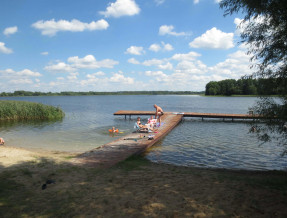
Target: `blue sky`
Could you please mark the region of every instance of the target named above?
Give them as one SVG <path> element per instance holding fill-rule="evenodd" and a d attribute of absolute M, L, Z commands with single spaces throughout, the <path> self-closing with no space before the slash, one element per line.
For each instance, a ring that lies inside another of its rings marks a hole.
<path fill-rule="evenodd" d="M 251 73 L 249 59 L 244 46 L 238 44 L 240 31 L 236 28 L 241 19 L 240 15 L 223 17 L 223 10 L 219 8 L 218 0 L 109 0 L 105 1 L 89 0 L 0 0 L 0 92 L 11 92 L 18 90 L 51 92 L 66 91 L 135 91 L 145 90 L 196 91 L 203 91 L 207 82 L 232 78 L 237 79 L 244 75 Z"/>

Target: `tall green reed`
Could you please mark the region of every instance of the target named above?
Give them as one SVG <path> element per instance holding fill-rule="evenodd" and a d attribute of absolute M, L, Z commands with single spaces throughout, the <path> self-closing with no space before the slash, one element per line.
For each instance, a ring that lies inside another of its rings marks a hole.
<path fill-rule="evenodd" d="M 62 119 L 65 115 L 63 111 L 58 107 L 57 107 L 46 105 L 39 103 L 28 102 L 22 101 L 13 101 L 1 100 L 0 103 L 0 120 L 55 120 Z"/>

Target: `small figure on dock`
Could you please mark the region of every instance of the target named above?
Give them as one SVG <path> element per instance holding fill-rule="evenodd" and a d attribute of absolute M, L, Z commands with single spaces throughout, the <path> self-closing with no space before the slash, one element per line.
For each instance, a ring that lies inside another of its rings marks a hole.
<path fill-rule="evenodd" d="M 155 119 L 158 119 L 159 125 L 160 127 L 161 123 L 161 116 L 164 114 L 163 109 L 155 104 L 154 103 L 154 107 L 156 110 L 155 115 Z"/>
<path fill-rule="evenodd" d="M 135 128 L 143 131 L 152 131 L 153 127 L 152 129 L 151 127 L 147 125 L 143 125 L 141 122 L 140 116 L 139 118 L 138 116 L 137 121 L 135 124 Z"/>
<path fill-rule="evenodd" d="M 0 145 L 3 145 L 5 142 L 3 138 L 0 138 Z"/>
<path fill-rule="evenodd" d="M 151 127 L 153 128 L 157 126 L 156 125 L 157 119 L 154 119 L 152 115 L 148 120 L 148 123 L 147 124 Z"/>
<path fill-rule="evenodd" d="M 141 122 L 141 118 L 139 116 L 137 119 L 137 122 L 136 122 L 139 127 L 142 128 L 149 128 L 147 126 L 142 124 Z"/>

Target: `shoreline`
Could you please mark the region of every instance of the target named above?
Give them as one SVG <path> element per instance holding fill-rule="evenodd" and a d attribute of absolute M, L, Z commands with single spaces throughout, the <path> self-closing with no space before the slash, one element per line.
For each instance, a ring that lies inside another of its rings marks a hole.
<path fill-rule="evenodd" d="M 84 151 L 73 152 L 65 151 L 52 150 L 41 148 L 28 148 L 13 146 L 8 146 L 4 145 L 0 145 L 0 173 L 3 168 L 12 166 L 31 161 L 35 161 L 40 158 L 49 158 L 54 161 L 70 163 L 80 165 L 76 159 L 76 156 L 84 153 L 88 155 L 90 150 Z M 227 172 L 238 172 L 255 173 L 274 172 L 278 172 L 287 173 L 287 168 L 279 170 L 277 169 L 267 170 L 269 169 L 259 169 L 255 170 L 251 169 L 231 168 L 204 167 L 192 166 L 178 165 L 169 163 L 159 162 L 153 162 L 147 159 L 145 160 L 154 164 L 166 166 L 172 166 L 182 168 L 217 171 L 222 172 L 222 171 Z M 140 154 L 139 157 L 143 157 Z M 97 168 L 96 164 L 94 167 Z"/>
<path fill-rule="evenodd" d="M 4 169 L 8 167 L 13 167 L 14 165 L 16 166 L 26 162 L 35 161 L 40 158 L 49 158 L 56 161 L 63 161 L 65 157 L 73 156 L 77 155 L 77 153 L 58 151 L 47 150 L 39 148 L 37 149 L 22 148 L 22 147 L 7 146 L 6 147 L 5 144 L 0 146 L 0 172 Z"/>

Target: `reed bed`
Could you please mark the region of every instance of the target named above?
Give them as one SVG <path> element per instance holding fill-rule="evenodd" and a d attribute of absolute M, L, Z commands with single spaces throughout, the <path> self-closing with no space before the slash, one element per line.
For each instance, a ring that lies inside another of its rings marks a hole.
<path fill-rule="evenodd" d="M 58 107 L 57 107 L 46 105 L 39 103 L 20 101 L 15 101 L 1 100 L 0 103 L 0 120 L 55 120 L 62 119 L 65 115 L 63 111 Z"/>

